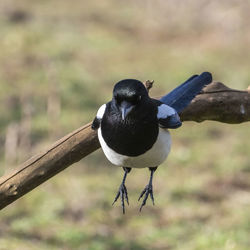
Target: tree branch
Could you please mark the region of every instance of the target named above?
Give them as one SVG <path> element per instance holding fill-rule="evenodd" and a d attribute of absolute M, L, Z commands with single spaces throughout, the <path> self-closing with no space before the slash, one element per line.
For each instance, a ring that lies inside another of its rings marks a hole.
<path fill-rule="evenodd" d="M 80 160 L 100 147 L 96 132 L 91 129 L 91 124 L 89 123 L 62 138 L 44 152 L 33 157 L 23 164 L 15 171 L 0 178 L 0 209 L 5 207 L 50 178 L 74 163 Z M 180 114 L 182 121 L 195 121 L 199 122 L 207 120 L 213 120 L 228 123 L 238 123 L 250 121 L 250 91 L 242 91 L 230 89 L 221 83 L 215 82 L 206 87 L 201 94 L 197 96 L 187 108 Z M 145 82 L 148 90 L 152 87 L 153 82 Z"/>
<path fill-rule="evenodd" d="M 210 120 L 233 124 L 245 122 L 250 121 L 250 91 L 243 91 L 231 89 L 219 82 L 214 82 L 205 88 L 204 88 L 202 93 L 196 97 L 188 107 L 180 114 L 183 121 L 192 121 L 201 122 L 206 120 Z"/>

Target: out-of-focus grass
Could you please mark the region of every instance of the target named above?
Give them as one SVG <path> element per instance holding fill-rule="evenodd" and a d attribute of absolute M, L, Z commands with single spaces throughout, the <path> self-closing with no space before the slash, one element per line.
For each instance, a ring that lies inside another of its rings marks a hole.
<path fill-rule="evenodd" d="M 245 1 L 221 1 L 217 3 L 202 1 L 137 1 L 40 1 L 3 1 L 0 11 L 0 79 L 1 87 L 0 96 L 1 104 L 0 139 L 3 143 L 8 123 L 22 121 L 22 100 L 28 97 L 33 107 L 31 125 L 32 148 L 19 156 L 19 163 L 55 139 L 91 120 L 100 104 L 109 101 L 114 83 L 122 78 L 133 77 L 141 80 L 154 79 L 155 85 L 150 94 L 154 96 L 161 95 L 186 79 L 192 74 L 207 70 L 212 72 L 215 78 L 234 88 L 245 89 L 250 83 L 249 21 L 249 4 Z M 150 203 L 139 213 L 138 195 L 148 181 L 149 170 L 133 170 L 127 180 L 130 204 L 124 217 L 119 205 L 110 206 L 122 178 L 122 170 L 111 166 L 99 150 L 68 169 L 3 210 L 0 215 L 0 249 L 182 249 L 250 249 L 250 219 L 250 163 L 249 124 L 231 125 L 208 122 L 197 124 L 188 121 L 180 129 L 172 131 L 173 147 L 168 159 L 155 174 L 154 187 L 156 207 Z M 59 93 L 61 110 L 56 122 L 48 116 L 47 106 L 48 98 L 55 90 Z M 1 145 L 0 150 L 2 166 L 4 149 Z"/>

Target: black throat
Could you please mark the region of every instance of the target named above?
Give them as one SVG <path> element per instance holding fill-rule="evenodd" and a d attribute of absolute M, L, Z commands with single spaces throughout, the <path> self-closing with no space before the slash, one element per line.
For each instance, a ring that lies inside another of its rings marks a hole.
<path fill-rule="evenodd" d="M 143 154 L 151 148 L 155 142 L 158 136 L 159 130 L 157 118 L 157 107 L 150 98 L 136 106 L 128 115 L 123 121 L 119 110 L 113 101 L 109 102 L 106 107 L 106 110 L 101 123 L 101 129 L 103 138 L 108 146 L 116 152 L 123 155 L 130 156 L 137 156 Z"/>

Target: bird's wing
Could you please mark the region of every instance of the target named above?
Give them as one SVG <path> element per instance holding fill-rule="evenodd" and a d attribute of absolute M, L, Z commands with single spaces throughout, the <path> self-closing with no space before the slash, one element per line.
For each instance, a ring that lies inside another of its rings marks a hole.
<path fill-rule="evenodd" d="M 157 111 L 157 115 L 159 126 L 163 128 L 169 128 L 174 129 L 180 127 L 182 124 L 179 116 L 177 112 L 171 107 L 165 104 L 160 101 L 156 100 L 153 99 L 153 100 L 156 104 L 158 109 Z"/>
<path fill-rule="evenodd" d="M 160 101 L 165 104 L 172 107 L 173 108 L 179 113 L 186 107 L 187 107 L 197 94 L 199 94 L 203 88 L 205 86 L 212 82 L 212 77 L 211 73 L 207 72 L 203 72 L 203 73 L 199 75 L 195 75 L 191 77 L 186 81 L 166 95 L 161 98 Z"/>
<path fill-rule="evenodd" d="M 100 124 L 106 109 L 106 104 L 103 104 L 98 110 L 98 111 L 94 120 L 93 120 L 91 128 L 94 130 L 97 130 L 100 126 Z"/>

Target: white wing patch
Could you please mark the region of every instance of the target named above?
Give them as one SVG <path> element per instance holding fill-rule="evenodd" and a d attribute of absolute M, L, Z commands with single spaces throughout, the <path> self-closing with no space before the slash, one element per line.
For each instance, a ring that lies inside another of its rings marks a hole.
<path fill-rule="evenodd" d="M 158 110 L 157 117 L 159 119 L 164 119 L 175 114 L 176 113 L 175 109 L 174 109 L 171 107 L 165 104 L 160 104 L 162 105 L 158 106 Z"/>
<path fill-rule="evenodd" d="M 106 104 L 103 104 L 99 109 L 96 116 L 98 119 L 102 119 L 105 112 L 106 106 Z"/>

